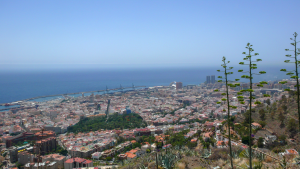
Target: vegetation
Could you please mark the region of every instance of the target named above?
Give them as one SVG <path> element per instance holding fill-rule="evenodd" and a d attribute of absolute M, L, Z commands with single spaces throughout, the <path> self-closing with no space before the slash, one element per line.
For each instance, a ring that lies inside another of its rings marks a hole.
<path fill-rule="evenodd" d="M 222 93 L 222 95 L 227 96 L 227 98 L 222 98 L 222 101 L 227 101 L 227 124 L 229 132 L 229 140 L 230 156 L 231 168 L 233 168 L 232 154 L 231 139 L 231 133 L 230 129 L 232 125 L 231 124 L 230 112 L 230 108 L 234 108 L 232 109 L 238 108 L 235 106 L 231 106 L 229 102 L 229 95 L 228 86 L 233 87 L 239 86 L 241 84 L 230 84 L 228 79 L 228 75 L 233 74 L 233 72 L 228 72 L 234 68 L 232 67 L 228 67 L 227 64 L 231 62 L 229 61 L 226 62 L 226 58 L 223 55 L 223 60 L 222 58 L 223 64 L 221 65 L 224 69 L 224 71 L 216 70 L 219 72 L 224 72 L 225 78 L 224 78 L 221 76 L 217 77 L 225 80 L 226 89 L 226 93 Z M 217 102 L 217 104 L 220 104 L 222 102 Z M 240 79 L 236 79 L 237 82 Z M 222 80 L 217 81 L 220 82 L 222 82 Z M 223 111 L 226 112 L 225 108 Z M 214 90 L 217 91 L 219 90 Z"/>
<path fill-rule="evenodd" d="M 68 151 L 59 145 L 58 144 L 56 150 L 54 150 L 51 152 L 58 153 L 61 155 L 67 156 L 68 152 Z"/>
<path fill-rule="evenodd" d="M 287 51 L 292 51 L 294 53 L 294 57 L 291 56 L 293 55 L 285 55 L 285 56 L 290 58 L 294 58 L 295 60 L 294 62 L 290 62 L 290 60 L 286 60 L 283 62 L 288 63 L 294 63 L 295 65 L 295 70 L 293 71 L 288 71 L 285 69 L 281 69 L 281 71 L 286 72 L 288 73 L 285 75 L 289 75 L 292 79 L 296 79 L 297 83 L 297 85 L 295 86 L 297 89 L 297 101 L 298 117 L 299 123 L 300 121 L 300 114 L 299 91 L 299 84 L 298 67 L 300 66 L 300 62 L 297 58 L 297 57 L 300 53 L 300 49 L 298 47 L 298 53 L 297 50 L 297 44 L 298 42 L 296 40 L 298 34 L 296 32 L 292 35 L 294 35 L 294 40 L 292 37 L 291 40 L 294 41 L 291 45 L 294 46 L 294 50 L 286 49 L 284 50 Z M 287 83 L 287 81 L 282 81 L 281 84 L 283 84 Z M 299 124 L 299 132 L 300 130 L 300 123 Z M 291 89 L 284 89 L 288 91 Z"/>
<path fill-rule="evenodd" d="M 248 64 L 243 63 L 245 62 L 241 62 L 238 64 L 245 65 L 249 65 L 249 71 L 244 72 L 243 70 L 239 70 L 238 72 L 248 73 L 248 75 L 244 75 L 240 77 L 242 78 L 249 79 L 249 89 L 244 89 L 240 91 L 243 92 L 249 92 L 250 94 L 249 100 L 250 98 L 249 108 L 250 112 L 249 113 L 249 142 L 251 142 L 252 134 L 252 128 L 251 124 L 252 120 L 251 114 L 252 116 L 252 102 L 255 98 L 252 95 L 253 90 L 252 87 L 253 87 L 252 84 L 253 75 L 259 75 L 267 73 L 264 71 L 260 71 L 258 74 L 251 72 L 255 69 L 257 69 L 257 64 L 254 64 L 254 62 L 258 62 L 263 60 L 259 59 L 255 59 L 257 60 L 253 62 L 252 57 L 260 55 L 258 53 L 250 54 L 255 50 L 251 47 L 253 46 L 249 43 L 248 42 L 246 48 L 248 49 L 248 53 L 244 52 L 242 53 L 246 55 L 246 56 L 243 60 L 247 61 L 250 63 Z M 252 169 L 252 148 L 250 143 L 249 145 L 249 159 L 250 169 Z M 263 84 L 267 84 L 267 82 L 263 81 L 261 83 L 256 86 L 263 87 Z M 239 100 L 243 105 L 244 103 L 244 101 L 242 96 L 239 96 Z M 259 100 L 253 103 L 256 104 L 260 104 Z M 243 93 L 238 93 L 241 94 Z M 267 96 L 269 95 L 264 95 Z"/>
<path fill-rule="evenodd" d="M 146 123 L 143 121 L 142 117 L 135 113 L 119 115 L 116 113 L 112 115 L 107 119 L 105 116 L 92 117 L 86 118 L 81 119 L 78 123 L 73 126 L 68 127 L 68 132 L 75 132 L 73 133 L 82 132 L 95 131 L 101 129 L 110 129 L 108 130 L 115 129 L 128 129 L 145 127 Z"/>

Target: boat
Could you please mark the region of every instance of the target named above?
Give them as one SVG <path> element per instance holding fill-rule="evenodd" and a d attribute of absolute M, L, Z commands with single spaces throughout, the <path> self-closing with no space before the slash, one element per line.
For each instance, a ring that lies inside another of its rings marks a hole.
<path fill-rule="evenodd" d="M 10 104 L 6 103 L 5 106 L 10 106 Z"/>

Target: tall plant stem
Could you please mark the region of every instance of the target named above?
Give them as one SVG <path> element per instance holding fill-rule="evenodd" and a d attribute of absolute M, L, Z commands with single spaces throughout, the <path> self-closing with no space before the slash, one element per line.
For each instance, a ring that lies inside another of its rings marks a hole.
<path fill-rule="evenodd" d="M 226 87 L 227 101 L 227 105 L 228 111 L 227 109 L 227 114 L 228 120 L 227 118 L 228 122 L 227 120 L 228 124 L 229 138 L 230 157 L 231 167 L 232 168 L 233 168 L 232 153 L 231 141 L 231 137 L 230 122 L 230 111 L 229 98 L 228 85 L 227 72 L 225 67 L 225 71 Z"/>
<path fill-rule="evenodd" d="M 252 60 L 251 56 L 249 60 L 250 60 L 249 68 L 250 70 L 250 90 L 251 88 L 250 95 L 250 106 L 249 110 L 250 108 L 249 119 L 249 150 L 250 156 L 249 154 L 250 169 L 252 169 L 252 144 L 251 146 L 252 142 L 252 138 L 251 140 L 252 134 L 252 128 L 251 124 L 252 120 L 251 114 L 252 116 L 252 73 L 251 68 L 252 62 L 251 58 Z M 251 48 L 249 48 L 249 57 L 251 53 Z"/>

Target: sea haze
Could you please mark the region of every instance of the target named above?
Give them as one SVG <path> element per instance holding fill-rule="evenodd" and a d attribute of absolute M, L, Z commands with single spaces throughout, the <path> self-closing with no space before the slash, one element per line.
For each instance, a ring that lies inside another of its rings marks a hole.
<path fill-rule="evenodd" d="M 127 68 L 121 69 L 116 69 L 70 70 L 24 71 L 12 71 L 0 73 L 1 82 L 0 83 L 1 88 L 0 103 L 7 103 L 24 99 L 40 96 L 69 93 L 93 91 L 106 89 L 106 85 L 110 89 L 115 88 L 119 88 L 120 84 L 124 87 L 131 87 L 133 83 L 136 86 L 145 86 L 147 87 L 163 85 L 168 85 L 173 81 L 182 82 L 184 86 L 188 84 L 199 84 L 205 82 L 207 75 L 216 75 L 216 79 L 217 81 L 217 76 L 222 75 L 215 70 L 222 68 L 221 67 L 213 68 L 200 68 L 139 68 L 131 69 Z M 280 67 L 263 67 L 263 70 L 268 73 L 265 75 L 260 75 L 254 78 L 254 81 L 271 80 L 286 78 L 289 78 L 285 74 L 279 71 Z M 234 68 L 234 74 L 229 77 L 232 79 L 239 78 L 243 74 L 236 71 L 240 68 Z"/>

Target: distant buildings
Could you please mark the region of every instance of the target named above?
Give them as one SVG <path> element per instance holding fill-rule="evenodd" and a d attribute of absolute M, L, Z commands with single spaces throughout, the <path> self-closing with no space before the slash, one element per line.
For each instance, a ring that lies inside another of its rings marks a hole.
<path fill-rule="evenodd" d="M 206 76 L 206 84 L 211 84 L 209 83 L 214 84 L 215 82 L 215 75 L 210 75 L 212 76 Z"/>
<path fill-rule="evenodd" d="M 82 158 L 73 158 L 66 160 L 64 163 L 64 169 L 71 169 L 75 168 L 88 167 L 93 167 L 93 161 L 84 159 Z"/>
<path fill-rule="evenodd" d="M 182 89 L 182 82 L 176 82 L 176 89 Z"/>
<path fill-rule="evenodd" d="M 210 82 L 210 76 L 206 76 L 206 83 L 209 84 Z"/>
<path fill-rule="evenodd" d="M 212 75 L 211 78 L 211 83 L 214 84 L 215 82 L 215 75 Z"/>

